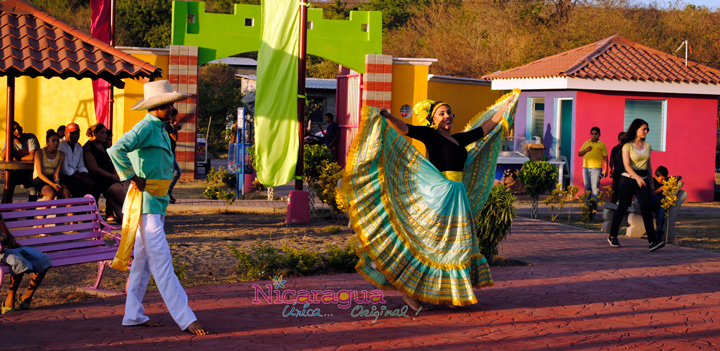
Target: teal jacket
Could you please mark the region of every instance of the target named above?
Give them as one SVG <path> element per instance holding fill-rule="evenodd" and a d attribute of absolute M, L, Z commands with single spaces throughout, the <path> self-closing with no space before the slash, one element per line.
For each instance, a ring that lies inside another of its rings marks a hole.
<path fill-rule="evenodd" d="M 170 139 L 163 127 L 162 121 L 148 112 L 145 117 L 126 133 L 107 150 L 110 157 L 122 181 L 132 178 L 134 175 L 148 179 L 172 179 L 174 156 L 171 149 Z M 168 196 L 159 197 L 153 196 L 147 192 L 143 192 L 143 201 L 142 214 L 165 214 L 170 200 Z"/>

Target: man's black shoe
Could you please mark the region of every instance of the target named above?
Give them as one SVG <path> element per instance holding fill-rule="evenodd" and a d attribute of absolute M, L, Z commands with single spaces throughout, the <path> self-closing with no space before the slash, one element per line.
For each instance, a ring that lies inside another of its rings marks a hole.
<path fill-rule="evenodd" d="M 650 244 L 649 249 L 650 252 L 656 251 L 665 246 L 665 242 L 661 241 L 659 241 L 652 244 Z"/>
<path fill-rule="evenodd" d="M 621 246 L 619 242 L 617 237 L 609 236 L 607 240 L 608 240 L 609 244 L 613 247 L 619 247 Z"/>

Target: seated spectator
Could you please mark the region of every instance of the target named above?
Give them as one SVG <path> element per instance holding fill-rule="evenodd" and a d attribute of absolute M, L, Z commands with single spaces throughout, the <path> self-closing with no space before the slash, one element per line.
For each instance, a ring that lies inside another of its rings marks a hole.
<path fill-rule="evenodd" d="M 97 199 L 102 192 L 107 201 L 107 207 L 112 211 L 105 211 L 108 215 L 108 221 L 115 220 L 122 223 L 122 211 L 125 195 L 125 190 L 107 153 L 107 130 L 102 123 L 98 123 L 88 128 L 86 134 L 90 139 L 83 147 L 85 164 L 94 183 L 91 193 Z"/>
<path fill-rule="evenodd" d="M 64 137 L 66 130 L 66 126 L 64 125 L 60 125 L 57 129 L 57 134 L 62 137 Z"/>
<path fill-rule="evenodd" d="M 33 180 L 36 191 L 43 196 L 41 200 L 45 201 L 54 200 L 59 196 L 61 198 L 66 198 L 70 197 L 70 193 L 67 187 L 60 184 L 60 170 L 65 157 L 64 153 L 58 150 L 59 144 L 59 135 L 51 129 L 46 132 L 46 147 L 35 153 Z"/>
<path fill-rule="evenodd" d="M 29 309 L 34 295 L 45 276 L 47 271 L 52 265 L 49 257 L 45 254 L 35 249 L 19 245 L 13 236 L 9 231 L 0 215 L 0 262 L 7 264 L 11 267 L 11 279 L 8 290 L 8 295 L 4 302 L 1 310 L 2 314 L 13 312 L 15 308 L 16 293 L 21 283 L 25 273 L 32 272 L 32 278 L 27 290 L 20 298 L 19 309 L 24 310 Z"/>
<path fill-rule="evenodd" d="M 84 154 L 83 147 L 78 144 L 80 129 L 76 123 L 71 123 L 67 125 L 64 139 L 60 141 L 59 150 L 63 152 L 65 156 L 60 175 L 61 184 L 66 185 L 73 197 L 81 197 L 89 193 L 93 186 L 93 181 L 90 179 L 89 174 L 84 162 Z"/>
<path fill-rule="evenodd" d="M 31 133 L 23 133 L 23 128 L 15 120 L 13 123 L 13 147 L 11 153 L 11 161 L 33 161 L 35 152 L 39 147 L 39 143 L 37 137 Z M 23 185 L 28 191 L 29 197 L 29 201 L 37 201 L 37 195 L 33 185 L 33 170 L 11 170 L 10 182 L 9 186 L 13 188 L 18 185 Z M 0 160 L 5 160 L 6 148 L 6 143 L 0 155 Z M 9 199 L 10 203 L 13 200 Z"/>

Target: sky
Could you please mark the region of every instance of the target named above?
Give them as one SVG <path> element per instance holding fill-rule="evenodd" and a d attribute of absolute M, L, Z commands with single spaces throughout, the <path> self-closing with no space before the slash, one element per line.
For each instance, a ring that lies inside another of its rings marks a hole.
<path fill-rule="evenodd" d="M 720 9 L 720 0 L 681 0 L 682 2 L 699 6 L 704 6 L 709 8 L 713 10 L 717 10 Z M 657 3 L 661 7 L 667 7 L 667 4 L 676 2 L 673 0 L 634 0 L 638 3 L 642 4 Z"/>

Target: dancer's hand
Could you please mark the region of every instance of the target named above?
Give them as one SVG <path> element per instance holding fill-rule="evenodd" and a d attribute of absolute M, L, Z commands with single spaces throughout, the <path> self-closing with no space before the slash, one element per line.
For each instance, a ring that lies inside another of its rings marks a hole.
<path fill-rule="evenodd" d="M 136 188 L 140 191 L 144 191 L 146 184 L 146 179 L 144 178 L 139 177 L 135 175 L 130 179 L 135 188 Z"/>
<path fill-rule="evenodd" d="M 380 110 L 380 114 L 385 118 L 387 119 L 388 118 L 391 116 L 390 112 L 384 107 L 383 106 Z"/>

